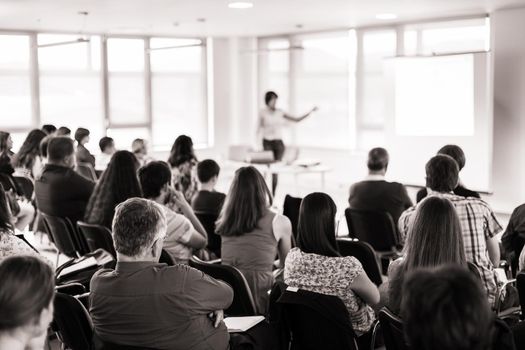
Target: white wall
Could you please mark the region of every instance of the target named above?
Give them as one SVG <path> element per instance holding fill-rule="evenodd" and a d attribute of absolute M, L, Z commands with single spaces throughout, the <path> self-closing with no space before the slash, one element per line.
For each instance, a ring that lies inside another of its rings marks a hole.
<path fill-rule="evenodd" d="M 500 211 L 510 211 L 516 206 L 525 202 L 525 41 L 523 37 L 525 30 L 525 8 L 498 11 L 492 14 L 491 21 L 494 85 L 494 121 L 493 174 L 493 187 L 494 195 L 488 199 L 495 208 Z"/>

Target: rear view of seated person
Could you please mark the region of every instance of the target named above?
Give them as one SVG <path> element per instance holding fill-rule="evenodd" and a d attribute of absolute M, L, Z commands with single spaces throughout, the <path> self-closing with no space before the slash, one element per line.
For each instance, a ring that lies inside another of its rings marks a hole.
<path fill-rule="evenodd" d="M 497 235 L 501 232 L 502 228 L 495 215 L 487 203 L 477 198 L 454 195 L 453 190 L 457 187 L 459 168 L 455 160 L 447 155 L 436 155 L 429 160 L 425 166 L 426 176 L 426 185 L 430 191 L 428 197 L 436 196 L 445 198 L 452 202 L 459 217 L 466 260 L 477 266 L 481 275 L 490 303 L 494 305 L 498 289 L 503 283 L 493 267 L 499 266 L 500 252 Z M 400 233 L 405 237 L 409 230 L 415 211 L 422 202 L 416 206 L 407 209 L 400 218 L 398 223 Z M 513 293 L 502 293 L 503 309 L 515 303 Z"/>
<path fill-rule="evenodd" d="M 132 152 L 136 157 L 139 162 L 140 166 L 143 166 L 154 160 L 153 158 L 148 155 L 148 148 L 147 141 L 143 139 L 138 138 L 134 140 L 133 141 L 131 147 L 132 148 Z"/>
<path fill-rule="evenodd" d="M 399 314 L 402 293 L 401 288 L 406 274 L 419 268 L 427 268 L 436 267 L 446 264 L 454 264 L 467 268 L 467 262 L 465 256 L 462 234 L 459 218 L 452 203 L 446 198 L 431 196 L 419 204 L 410 223 L 405 246 L 403 256 L 390 264 L 388 272 L 388 281 L 381 285 L 382 296 L 382 304 L 388 307 L 392 312 Z"/>
<path fill-rule="evenodd" d="M 377 287 L 370 281 L 359 260 L 351 256 L 341 257 L 338 251 L 335 229 L 336 205 L 328 195 L 323 193 L 313 193 L 308 195 L 303 199 L 300 210 L 298 229 L 297 247 L 290 250 L 285 262 L 284 281 L 288 286 L 323 294 L 337 296 L 343 301 L 348 310 L 354 331 L 358 337 L 369 331 L 375 320 L 374 310 L 368 305 L 376 305 L 379 301 L 379 293 Z"/>
<path fill-rule="evenodd" d="M 507 258 L 515 269 L 519 256 L 519 270 L 523 270 L 525 267 L 525 253 L 523 252 L 519 254 L 523 249 L 525 241 L 525 204 L 522 204 L 514 209 L 512 213 L 508 224 L 501 240 Z"/>
<path fill-rule="evenodd" d="M 200 184 L 200 189 L 192 200 L 192 206 L 195 212 L 214 214 L 218 215 L 220 212 L 225 199 L 225 194 L 214 190 L 217 183 L 220 170 L 219 165 L 213 160 L 207 159 L 198 163 L 197 168 L 197 174 Z"/>
<path fill-rule="evenodd" d="M 405 337 L 411 349 L 424 350 L 486 350 L 491 348 L 493 324 L 493 316 L 482 287 L 466 268 L 454 266 L 447 266 L 432 270 L 423 269 L 415 271 L 408 275 L 403 286 L 403 296 L 401 310 L 404 327 Z"/>
<path fill-rule="evenodd" d="M 466 163 L 466 159 L 465 155 L 463 151 L 459 146 L 455 145 L 446 145 L 440 149 L 437 154 L 447 155 L 454 159 L 457 163 L 460 171 L 463 169 Z M 453 190 L 454 194 L 464 197 L 471 197 L 480 198 L 479 193 L 467 189 L 462 183 L 459 179 L 457 187 Z M 428 190 L 426 187 L 417 192 L 417 202 L 421 201 L 421 200 L 427 196 Z"/>
<path fill-rule="evenodd" d="M 90 138 L 90 133 L 88 129 L 82 128 L 78 128 L 75 133 L 75 140 L 77 141 L 76 160 L 77 163 L 87 163 L 91 164 L 94 169 L 95 163 L 95 158 L 85 146 L 89 142 Z"/>
<path fill-rule="evenodd" d="M 138 175 L 144 197 L 162 205 L 165 211 L 167 223 L 167 234 L 164 240 L 164 247 L 168 252 L 178 263 L 187 264 L 189 260 L 195 251 L 206 247 L 207 241 L 207 235 L 205 230 L 199 220 L 195 215 L 191 207 L 182 194 L 174 189 L 171 185 L 172 173 L 167 163 L 160 161 L 154 161 L 139 169 Z M 177 213 L 180 209 L 183 215 Z"/>
<path fill-rule="evenodd" d="M 83 218 L 86 206 L 93 190 L 95 184 L 77 173 L 73 169 L 75 162 L 74 145 L 72 139 L 62 136 L 50 138 L 47 149 L 48 161 L 44 167 L 42 173 L 35 183 L 35 193 L 37 208 L 42 212 L 46 214 L 61 217 L 67 217 L 74 223 Z"/>
<path fill-rule="evenodd" d="M 48 327 L 53 318 L 53 306 L 55 282 L 54 272 L 50 266 L 42 260 L 36 257 L 26 256 L 19 256 L 6 259 L 0 265 L 0 316 L 0 350 L 35 350 L 44 349 Z"/>
<path fill-rule="evenodd" d="M 114 140 L 110 137 L 102 137 L 99 142 L 99 146 L 101 153 L 96 157 L 95 170 L 100 171 L 104 171 L 107 167 L 110 161 L 112 156 L 116 151 Z"/>
<path fill-rule="evenodd" d="M 113 226 L 113 234 L 115 249 L 117 253 L 117 264 L 115 269 L 100 269 L 93 277 L 90 284 L 90 312 L 97 336 L 103 341 L 115 344 L 168 350 L 187 349 L 226 350 L 229 346 L 229 336 L 225 325 L 222 321 L 224 309 L 230 306 L 233 299 L 233 290 L 225 283 L 214 279 L 197 270 L 185 265 L 170 266 L 158 263 L 166 233 L 166 219 L 163 207 L 152 201 L 139 198 L 132 198 L 117 206 Z"/>
<path fill-rule="evenodd" d="M 71 137 L 71 131 L 68 127 L 62 126 L 61 127 L 60 126 L 56 132 L 56 136 L 62 136 Z"/>
<path fill-rule="evenodd" d="M 406 209 L 413 205 L 405 188 L 401 183 L 385 181 L 385 175 L 388 167 L 389 159 L 388 152 L 383 148 L 375 148 L 369 151 L 367 165 L 369 170 L 369 174 L 364 181 L 358 182 L 351 186 L 350 190 L 349 203 L 351 209 L 374 210 L 388 212 L 396 225 L 401 213 Z"/>

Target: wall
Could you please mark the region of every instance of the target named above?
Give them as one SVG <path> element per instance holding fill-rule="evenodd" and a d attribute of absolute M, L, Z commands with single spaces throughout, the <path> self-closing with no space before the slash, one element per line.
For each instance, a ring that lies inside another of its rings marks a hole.
<path fill-rule="evenodd" d="M 525 202 L 525 42 L 522 37 L 525 32 L 525 8 L 498 11 L 492 14 L 491 21 L 494 85 L 494 117 L 493 178 L 493 188 L 494 194 L 488 199 L 498 211 L 510 211 L 516 206 Z"/>

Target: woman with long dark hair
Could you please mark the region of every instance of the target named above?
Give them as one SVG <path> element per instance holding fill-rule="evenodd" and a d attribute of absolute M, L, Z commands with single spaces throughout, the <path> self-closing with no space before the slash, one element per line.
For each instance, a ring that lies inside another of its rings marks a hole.
<path fill-rule="evenodd" d="M 285 262 L 284 279 L 288 286 L 328 295 L 334 295 L 340 298 L 348 309 L 354 332 L 359 336 L 369 331 L 375 319 L 374 312 L 370 306 L 379 303 L 379 293 L 377 287 L 371 282 L 359 261 L 351 256 L 343 257 L 339 254 L 336 239 L 336 229 L 335 220 L 337 209 L 335 204 L 331 197 L 324 193 L 311 193 L 302 200 L 299 217 L 298 228 L 297 247 L 290 250 Z"/>
<path fill-rule="evenodd" d="M 12 157 L 14 153 L 12 151 L 13 141 L 9 132 L 0 131 L 0 173 L 10 175 L 14 172 L 14 170 L 11 164 Z"/>
<path fill-rule="evenodd" d="M 137 172 L 139 165 L 137 160 L 133 153 L 126 151 L 117 151 L 112 157 L 107 168 L 103 173 L 96 186 L 91 196 L 86 209 L 84 221 L 90 224 L 102 225 L 111 229 L 115 206 L 132 197 L 142 197 L 142 193 L 138 179 Z"/>
<path fill-rule="evenodd" d="M 197 163 L 197 158 L 194 151 L 192 139 L 188 136 L 184 135 L 180 135 L 175 141 L 171 149 L 170 154 L 168 159 L 168 163 L 171 167 L 173 176 L 172 180 L 175 188 L 176 189 L 184 194 L 186 200 L 191 203 L 193 196 L 198 192 L 198 183 L 194 171 L 194 169 Z"/>
<path fill-rule="evenodd" d="M 256 168 L 251 166 L 238 169 L 235 175 L 218 220 L 216 228 L 216 232 L 222 237 L 221 252 L 222 263 L 237 267 L 243 273 L 247 280 L 255 300 L 257 312 L 264 315 L 268 307 L 268 293 L 274 282 L 272 271 L 273 263 L 277 254 L 282 268 L 291 245 L 291 224 L 288 218 L 274 212 L 270 209 L 272 202 L 272 197 L 263 177 Z"/>
<path fill-rule="evenodd" d="M 53 318 L 53 303 L 55 292 L 55 274 L 49 265 L 37 257 L 25 256 L 9 257 L 0 264 L 0 281 L 2 281 L 0 288 L 0 332 L 0 349 L 18 350 L 33 349 L 43 349 L 46 341 L 48 327 Z"/>
<path fill-rule="evenodd" d="M 18 152 L 14 156 L 12 160 L 12 164 L 15 170 L 14 175 L 27 177 L 34 180 L 38 174 L 39 175 L 43 167 L 40 155 L 40 142 L 46 137 L 46 133 L 39 129 L 33 129 L 27 136 Z"/>
<path fill-rule="evenodd" d="M 418 205 L 409 227 L 403 256 L 392 263 L 389 268 L 388 299 L 385 303 L 395 313 L 399 313 L 401 298 L 401 288 L 404 277 L 407 273 L 418 268 L 437 267 L 446 264 L 455 264 L 467 267 L 463 243 L 462 233 L 459 218 L 453 205 L 446 197 L 432 196 L 425 199 Z"/>

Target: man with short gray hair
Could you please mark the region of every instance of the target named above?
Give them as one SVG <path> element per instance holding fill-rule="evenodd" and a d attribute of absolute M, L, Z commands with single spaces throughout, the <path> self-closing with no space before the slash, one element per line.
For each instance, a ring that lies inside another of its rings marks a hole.
<path fill-rule="evenodd" d="M 170 266 L 158 263 L 162 251 L 163 241 L 166 235 L 166 218 L 162 206 L 150 200 L 138 198 L 130 198 L 116 207 L 113 223 L 113 237 L 115 249 L 117 253 L 117 264 L 115 270 L 105 269 L 98 271 L 91 280 L 90 311 L 97 336 L 103 341 L 114 344 L 163 349 L 210 349 L 223 350 L 228 349 L 229 337 L 223 318 L 223 309 L 228 308 L 233 299 L 233 291 L 226 283 L 214 279 L 193 268 L 183 265 Z"/>

